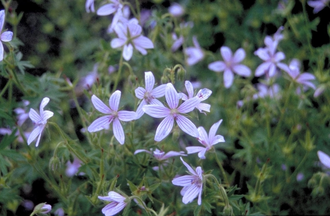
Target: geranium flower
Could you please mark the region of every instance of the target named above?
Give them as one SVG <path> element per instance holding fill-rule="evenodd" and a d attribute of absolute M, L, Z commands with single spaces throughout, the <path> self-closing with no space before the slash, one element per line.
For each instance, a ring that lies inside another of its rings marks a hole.
<path fill-rule="evenodd" d="M 156 160 L 161 161 L 167 160 L 168 158 L 176 156 L 186 156 L 184 152 L 182 151 L 178 152 L 174 151 L 169 151 L 169 152 L 165 154 L 165 152 L 160 150 L 156 148 L 154 151 L 150 151 L 142 149 L 136 150 L 134 153 L 134 155 L 142 152 L 145 152 L 154 156 Z"/>
<path fill-rule="evenodd" d="M 39 114 L 32 108 L 30 109 L 29 116 L 32 121 L 37 125 L 31 133 L 28 139 L 28 145 L 30 145 L 37 137 L 36 146 L 37 147 L 38 147 L 42 133 L 47 123 L 47 120 L 53 116 L 54 114 L 53 112 L 46 110 L 44 112 L 44 107 L 49 103 L 50 99 L 47 97 L 45 97 L 41 102 L 39 112 L 40 110 L 40 114 Z"/>
<path fill-rule="evenodd" d="M 78 158 L 74 158 L 74 161 L 71 163 L 69 160 L 66 165 L 67 167 L 65 172 L 67 177 L 73 177 L 78 171 L 81 166 L 81 162 L 82 163 Z"/>
<path fill-rule="evenodd" d="M 94 12 L 95 12 L 94 4 L 94 0 L 86 0 L 85 7 L 87 13 Z"/>
<path fill-rule="evenodd" d="M 177 186 L 183 186 L 183 188 L 180 193 L 183 196 L 182 201 L 185 204 L 192 202 L 198 195 L 198 205 L 201 205 L 202 201 L 201 194 L 202 196 L 203 182 L 203 171 L 201 167 L 199 165 L 195 170 L 190 166 L 180 157 L 181 160 L 188 170 L 190 174 L 191 175 L 186 175 L 174 178 L 171 183 Z"/>
<path fill-rule="evenodd" d="M 2 32 L 5 20 L 5 12 L 6 11 L 2 10 L 0 12 L 0 61 L 2 61 L 4 57 L 4 48 L 2 42 L 7 42 L 11 41 L 13 36 L 13 32 L 9 31 L 6 31 Z"/>
<path fill-rule="evenodd" d="M 187 64 L 190 66 L 195 64 L 200 61 L 204 58 L 204 53 L 199 44 L 197 40 L 196 36 L 193 36 L 193 39 L 194 47 L 188 47 L 185 49 L 184 50 L 185 55 L 187 55 Z"/>
<path fill-rule="evenodd" d="M 220 50 L 222 56 L 224 60 L 225 61 L 217 61 L 212 63 L 208 65 L 208 68 L 213 71 L 218 72 L 224 71 L 224 75 L 223 77 L 224 81 L 224 85 L 227 89 L 228 88 L 232 85 L 234 78 L 234 72 L 239 75 L 242 76 L 246 77 L 250 76 L 251 72 L 251 71 L 247 66 L 240 64 L 239 63 L 244 59 L 246 54 L 245 53 L 244 49 L 241 48 L 236 51 L 234 55 L 232 55 L 232 51 L 229 47 L 223 46 Z"/>
<path fill-rule="evenodd" d="M 224 137 L 221 135 L 216 135 L 216 133 L 219 127 L 222 122 L 222 119 L 212 125 L 211 129 L 210 127 L 209 136 L 207 133 L 204 128 L 205 127 L 199 127 L 198 129 L 199 135 L 198 140 L 204 147 L 195 146 L 187 147 L 186 148 L 188 154 L 198 153 L 198 157 L 202 159 L 205 159 L 205 153 L 214 147 L 212 146 L 220 142 L 225 142 Z"/>
<path fill-rule="evenodd" d="M 182 35 L 178 38 L 176 34 L 174 33 L 172 33 L 172 38 L 174 41 L 174 42 L 171 48 L 171 51 L 174 52 L 180 48 L 184 42 L 184 37 Z"/>
<path fill-rule="evenodd" d="M 136 113 L 132 111 L 118 111 L 120 100 L 121 95 L 121 91 L 117 90 L 110 96 L 109 103 L 109 107 L 104 104 L 97 96 L 93 95 L 91 99 L 94 107 L 100 112 L 106 115 L 99 118 L 92 122 L 92 124 L 88 127 L 88 131 L 91 132 L 96 132 L 104 129 L 108 129 L 110 123 L 113 122 L 113 132 L 115 137 L 120 144 L 123 145 L 125 141 L 125 136 L 123 128 L 120 122 L 121 121 L 126 121 L 124 122 L 131 121 L 135 119 L 136 119 Z"/>
<path fill-rule="evenodd" d="M 196 127 L 189 119 L 182 115 L 192 111 L 201 101 L 195 97 L 187 100 L 179 106 L 179 102 L 180 98 L 179 94 L 178 94 L 171 83 L 168 83 L 166 87 L 165 93 L 165 97 L 168 104 L 169 108 L 168 108 L 163 105 L 155 104 L 149 105 L 145 105 L 143 108 L 144 112 L 151 116 L 155 118 L 164 118 L 157 128 L 156 130 L 155 139 L 158 142 L 162 140 L 167 136 L 168 136 L 172 129 L 174 124 L 174 119 L 180 128 L 186 133 L 194 137 L 198 137 L 198 132 Z"/>
<path fill-rule="evenodd" d="M 121 211 L 123 209 L 124 209 L 127 204 L 126 201 L 125 203 L 126 198 L 118 193 L 113 191 L 108 192 L 108 196 L 98 196 L 99 199 L 102 200 L 110 202 L 110 203 L 105 206 L 102 210 L 102 213 L 106 216 L 111 216 L 115 215 Z"/>
<path fill-rule="evenodd" d="M 314 8 L 313 13 L 315 14 L 322 10 L 325 6 L 326 8 L 326 6 L 329 1 L 330 0 L 316 0 L 314 1 L 308 1 L 307 3 L 309 6 Z"/>
<path fill-rule="evenodd" d="M 185 81 L 185 87 L 188 94 L 189 95 L 187 95 L 183 93 L 179 93 L 182 95 L 182 100 L 187 100 L 191 98 L 196 97 L 201 101 L 203 101 L 209 98 L 209 97 L 212 93 L 212 91 L 206 88 L 200 89 L 196 95 L 195 97 L 194 94 L 194 89 L 192 83 L 189 81 Z M 210 109 L 211 105 L 209 104 L 203 103 L 199 103 L 196 107 L 200 112 L 205 114 L 206 113 L 202 111 L 210 112 Z"/>
<path fill-rule="evenodd" d="M 110 0 L 111 3 L 106 4 L 100 7 L 97 11 L 97 15 L 102 16 L 106 16 L 115 13 L 123 8 L 123 5 L 121 4 L 119 0 Z M 86 5 L 87 3 L 87 2 L 91 2 L 93 0 L 87 0 Z"/>
<path fill-rule="evenodd" d="M 323 152 L 319 150 L 320 151 L 317 151 L 318 156 L 320 161 L 326 168 L 330 169 L 330 157 L 326 154 Z"/>
<path fill-rule="evenodd" d="M 111 46 L 112 48 L 116 48 L 123 47 L 123 57 L 126 61 L 130 60 L 133 54 L 133 47 L 139 51 L 142 55 L 146 55 L 147 53 L 148 52 L 144 49 L 149 49 L 154 48 L 154 46 L 152 42 L 149 38 L 146 37 L 141 35 L 142 31 L 142 27 L 136 24 L 132 23 L 125 24 L 119 23 L 115 26 L 115 28 L 114 29 L 119 38 L 116 38 L 111 41 Z"/>
<path fill-rule="evenodd" d="M 185 11 L 183 7 L 179 4 L 177 3 L 173 3 L 168 9 L 169 13 L 173 15 L 175 17 L 179 17 L 183 15 Z"/>
<path fill-rule="evenodd" d="M 142 100 L 139 105 L 136 112 L 137 114 L 137 119 L 141 117 L 144 113 L 143 109 L 142 109 L 144 105 L 153 104 L 163 105 L 160 101 L 155 98 L 158 98 L 163 97 L 165 93 L 166 84 L 163 84 L 155 88 L 154 87 L 155 83 L 155 79 L 151 71 L 148 72 L 145 72 L 145 88 L 141 87 L 136 88 L 135 90 L 135 94 L 137 98 L 142 99 Z"/>

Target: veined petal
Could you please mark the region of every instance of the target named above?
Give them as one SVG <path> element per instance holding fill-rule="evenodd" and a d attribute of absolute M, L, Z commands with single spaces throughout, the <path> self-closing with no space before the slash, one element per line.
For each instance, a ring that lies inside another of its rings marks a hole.
<path fill-rule="evenodd" d="M 209 69 L 216 72 L 220 72 L 226 69 L 227 66 L 226 65 L 223 61 L 215 61 L 217 62 L 210 63 L 208 66 Z"/>
<path fill-rule="evenodd" d="M 206 129 L 205 131 L 204 127 L 200 126 L 199 128 L 198 126 L 199 138 L 198 136 L 198 141 L 206 147 L 208 147 L 210 143 L 209 142 L 209 136 L 207 134 Z"/>
<path fill-rule="evenodd" d="M 162 118 L 166 117 L 170 115 L 170 111 L 168 107 L 157 105 L 146 105 L 142 108 L 144 112 L 151 116 L 155 118 Z"/>
<path fill-rule="evenodd" d="M 154 46 L 152 42 L 149 38 L 146 37 L 141 35 L 142 36 L 140 36 L 137 38 L 133 39 L 133 44 L 134 42 L 135 47 L 140 47 L 144 49 L 150 49 L 154 48 Z"/>
<path fill-rule="evenodd" d="M 43 112 L 42 120 L 43 119 L 44 120 L 46 120 L 52 117 L 54 114 L 53 112 L 47 110 Z"/>
<path fill-rule="evenodd" d="M 157 128 L 154 140 L 158 142 L 159 142 L 164 139 L 164 138 L 168 136 L 172 129 L 174 124 L 174 120 L 173 116 L 166 116 L 168 117 L 164 118 Z"/>
<path fill-rule="evenodd" d="M 209 98 L 209 97 L 212 93 L 212 91 L 206 88 L 202 88 L 204 89 L 200 89 L 196 95 L 196 97 L 197 97 L 201 100 L 199 101 L 203 101 Z"/>
<path fill-rule="evenodd" d="M 119 202 L 121 203 L 115 202 L 113 202 L 107 205 L 102 209 L 102 213 L 107 216 L 113 216 L 117 214 L 123 209 L 124 209 L 127 204 L 124 202 Z"/>
<path fill-rule="evenodd" d="M 187 186 L 192 185 L 190 184 L 194 181 L 195 177 L 196 176 L 190 175 L 186 175 L 178 177 L 177 177 L 172 180 L 172 184 L 178 186 Z"/>
<path fill-rule="evenodd" d="M 280 62 L 281 60 L 285 59 L 285 54 L 282 52 L 277 52 L 275 55 L 275 60 L 276 62 Z"/>
<path fill-rule="evenodd" d="M 230 62 L 232 59 L 232 52 L 230 48 L 225 46 L 221 47 L 220 51 L 223 58 L 226 62 Z"/>
<path fill-rule="evenodd" d="M 206 159 L 205 154 L 208 149 L 209 148 L 204 148 L 203 150 L 198 153 L 198 157 L 201 159 L 205 159 L 205 157 Z"/>
<path fill-rule="evenodd" d="M 150 105 L 155 105 L 164 106 L 160 101 L 156 99 L 152 99 L 150 102 Z M 168 110 L 169 112 L 171 111 L 169 110 Z"/>
<path fill-rule="evenodd" d="M 271 60 L 269 59 L 271 58 L 268 53 L 268 49 L 264 48 L 260 48 L 253 53 L 259 57 L 259 58 L 265 61 Z"/>
<path fill-rule="evenodd" d="M 200 152 L 206 149 L 205 147 L 197 146 L 189 146 L 191 147 L 186 147 L 187 152 L 188 154 L 192 154 Z"/>
<path fill-rule="evenodd" d="M 219 127 L 222 122 L 222 119 L 212 125 L 209 132 L 209 138 L 211 144 L 212 142 L 212 141 L 214 138 Z"/>
<path fill-rule="evenodd" d="M 251 75 L 251 71 L 250 68 L 246 67 L 248 66 L 242 65 L 234 65 L 233 68 L 234 72 L 239 75 L 245 77 L 249 77 Z"/>
<path fill-rule="evenodd" d="M 30 119 L 34 122 L 37 123 L 42 122 L 42 119 L 40 115 L 32 108 L 30 108 L 29 115 Z"/>
<path fill-rule="evenodd" d="M 147 53 L 147 51 L 143 48 L 139 46 L 135 46 L 135 47 L 142 55 L 146 55 Z"/>
<path fill-rule="evenodd" d="M 0 40 L 0 61 L 2 61 L 4 57 L 4 48 L 2 43 Z"/>
<path fill-rule="evenodd" d="M 117 90 L 110 96 L 109 100 L 109 104 L 110 108 L 114 111 L 117 111 L 118 110 L 121 96 L 121 91 Z"/>
<path fill-rule="evenodd" d="M 202 184 L 199 189 L 198 199 L 197 203 L 199 204 L 197 205 L 201 205 L 202 201 L 201 195 L 202 195 L 203 184 Z"/>
<path fill-rule="evenodd" d="M 148 104 L 146 102 L 145 100 L 142 100 L 139 105 L 136 111 L 136 119 L 138 119 L 144 114 L 143 107 Z"/>
<path fill-rule="evenodd" d="M 132 111 L 128 111 L 123 110 L 119 111 L 118 112 L 118 116 L 119 120 L 127 122 L 130 121 L 134 120 L 138 117 L 137 116 L 136 112 Z"/>
<path fill-rule="evenodd" d="M 108 198 L 109 197 L 114 201 L 119 203 L 120 202 L 124 202 L 126 198 L 120 194 L 116 192 L 112 191 L 111 190 L 108 194 Z"/>
<path fill-rule="evenodd" d="M 127 41 L 127 25 L 125 25 L 121 23 L 117 23 L 114 28 L 115 31 L 119 38 L 124 39 L 122 40 Z"/>
<path fill-rule="evenodd" d="M 199 194 L 200 190 L 200 188 L 195 184 L 191 184 L 193 185 L 188 186 L 187 190 L 184 195 L 182 201 L 185 204 L 192 202 L 197 196 Z"/>
<path fill-rule="evenodd" d="M 168 83 L 165 90 L 165 97 L 168 104 L 171 109 L 174 109 L 178 107 L 179 99 L 178 93 L 177 92 L 174 87 L 171 83 Z"/>
<path fill-rule="evenodd" d="M 165 154 L 162 158 L 162 160 L 165 160 L 171 157 L 178 156 L 185 156 L 187 155 L 182 152 L 170 151 L 169 152 Z"/>
<path fill-rule="evenodd" d="M 221 135 L 218 135 L 214 136 L 214 137 L 211 143 L 209 144 L 214 145 L 220 142 L 225 142 L 225 140 L 223 136 Z"/>
<path fill-rule="evenodd" d="M 2 31 L 5 19 L 5 10 L 1 10 L 0 13 L 0 34 Z"/>
<path fill-rule="evenodd" d="M 192 121 L 191 121 L 187 118 L 181 115 L 177 115 L 176 118 L 176 122 L 181 129 L 181 130 L 190 135 L 194 137 L 198 137 L 199 136 L 198 131 L 196 127 L 193 123 Z"/>
<path fill-rule="evenodd" d="M 299 82 L 307 80 L 314 80 L 315 78 L 315 76 L 309 73 L 304 73 L 300 74 L 300 75 L 297 79 L 298 83 Z"/>
<path fill-rule="evenodd" d="M 149 72 L 145 72 L 145 88 L 147 92 L 151 93 L 151 91 L 152 91 L 155 84 L 155 79 L 153 74 L 150 70 Z"/>
<path fill-rule="evenodd" d="M 104 114 L 110 114 L 112 112 L 110 108 L 103 103 L 104 102 L 100 100 L 97 96 L 93 95 L 92 96 L 91 100 L 93 105 L 95 108 L 95 109 Z"/>
<path fill-rule="evenodd" d="M 245 57 L 246 56 L 245 51 L 243 48 L 239 48 L 235 53 L 232 60 L 233 63 L 238 63 L 242 61 Z"/>
<path fill-rule="evenodd" d="M 164 96 L 165 94 L 166 84 L 162 84 L 158 86 L 151 91 L 151 95 L 156 98 L 159 98 Z"/>
<path fill-rule="evenodd" d="M 142 152 L 146 152 L 150 154 L 151 154 L 153 153 L 147 150 L 141 149 L 139 149 L 135 151 L 134 154 L 135 155 Z"/>
<path fill-rule="evenodd" d="M 122 47 L 126 42 L 126 40 L 121 38 L 114 38 L 111 42 L 111 47 L 114 48 Z"/>
<path fill-rule="evenodd" d="M 193 168 L 182 159 L 182 157 L 180 157 L 180 159 L 186 167 L 191 174 L 196 176 L 197 174 Z"/>
<path fill-rule="evenodd" d="M 140 25 L 132 23 L 130 23 L 127 25 L 130 32 L 130 34 L 132 38 L 137 36 L 141 35 L 142 31 L 142 27 Z"/>
<path fill-rule="evenodd" d="M 318 151 L 317 153 L 320 161 L 323 165 L 330 169 L 330 157 L 328 155 L 321 151 Z"/>
<path fill-rule="evenodd" d="M 196 172 L 198 176 L 202 181 L 203 179 L 203 175 L 202 177 L 203 171 L 202 169 L 199 165 L 196 169 Z"/>
<path fill-rule="evenodd" d="M 113 132 L 115 137 L 120 144 L 123 145 L 125 141 L 125 136 L 123 128 L 118 118 L 115 118 L 113 121 Z"/>
<path fill-rule="evenodd" d="M 194 94 L 194 89 L 190 81 L 185 81 L 185 87 L 187 91 L 188 95 L 188 98 L 192 98 Z"/>
<path fill-rule="evenodd" d="M 29 146 L 36 138 L 38 136 L 42 133 L 43 127 L 38 126 L 30 133 L 27 143 Z"/>
<path fill-rule="evenodd" d="M 141 87 L 139 87 L 135 89 L 135 94 L 137 98 L 142 99 L 144 98 L 144 95 L 146 91 L 147 90 Z"/>
<path fill-rule="evenodd" d="M 276 65 L 273 63 L 271 63 L 269 69 L 268 73 L 269 77 L 271 77 L 275 76 L 276 72 Z"/>
<path fill-rule="evenodd" d="M 44 97 L 46 98 L 43 98 L 40 105 L 40 110 L 39 108 L 40 111 L 41 116 L 44 109 L 45 106 L 49 103 L 50 99 L 48 97 Z"/>
<path fill-rule="evenodd" d="M 177 110 L 178 110 L 179 113 L 185 113 L 183 114 L 190 112 L 199 104 L 200 104 L 200 102 L 199 98 L 195 97 L 194 97 L 192 98 L 191 98 L 187 100 L 179 106 Z"/>
<path fill-rule="evenodd" d="M 117 9 L 116 5 L 112 3 L 108 4 L 106 4 L 100 7 L 97 11 L 97 15 L 102 16 L 110 15 L 110 14 L 114 13 Z"/>
<path fill-rule="evenodd" d="M 199 111 L 201 113 L 203 113 L 206 114 L 202 111 L 210 112 L 211 105 L 209 104 L 203 103 L 199 103 L 196 107 Z"/>
<path fill-rule="evenodd" d="M 100 117 L 93 121 L 91 125 L 88 127 L 88 131 L 91 132 L 95 132 L 105 129 L 107 129 L 109 125 L 113 120 L 113 116 L 111 115 L 108 115 Z"/>
<path fill-rule="evenodd" d="M 224 73 L 223 80 L 224 78 L 224 85 L 227 89 L 228 88 L 232 85 L 234 79 L 234 75 L 232 71 L 228 69 L 226 69 Z"/>
<path fill-rule="evenodd" d="M 266 72 L 267 70 L 268 72 L 270 65 L 273 63 L 269 62 L 265 62 L 261 64 L 257 67 L 255 74 L 256 77 L 259 77 L 265 74 Z"/>
<path fill-rule="evenodd" d="M 127 61 L 129 61 L 131 58 L 133 54 L 133 46 L 130 44 L 126 45 L 128 44 L 124 45 L 123 54 L 123 58 Z"/>
<path fill-rule="evenodd" d="M 2 33 L 1 36 L 1 40 L 5 42 L 7 42 L 11 41 L 13 36 L 13 32 L 9 31 L 6 31 Z"/>

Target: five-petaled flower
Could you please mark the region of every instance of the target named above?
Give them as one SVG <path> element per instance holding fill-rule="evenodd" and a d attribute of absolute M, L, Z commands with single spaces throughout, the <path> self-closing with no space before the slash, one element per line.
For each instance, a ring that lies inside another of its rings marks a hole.
<path fill-rule="evenodd" d="M 13 36 L 13 32 L 9 31 L 6 31 L 2 32 L 5 20 L 5 12 L 6 11 L 2 10 L 0 12 L 0 61 L 2 61 L 4 57 L 4 48 L 2 42 L 7 42 L 11 41 Z"/>
<path fill-rule="evenodd" d="M 123 209 L 124 209 L 127 204 L 126 201 L 125 203 L 126 198 L 118 193 L 113 191 L 108 192 L 108 196 L 98 196 L 99 199 L 102 200 L 110 202 L 110 203 L 105 206 L 102 210 L 102 213 L 106 216 L 111 216 L 115 215 L 121 211 Z"/>
<path fill-rule="evenodd" d="M 201 101 L 203 101 L 209 98 L 209 97 L 212 93 L 212 91 L 206 88 L 200 89 L 196 95 L 195 97 L 194 94 L 194 89 L 192 83 L 189 81 L 185 81 L 185 87 L 187 91 L 188 95 L 184 94 L 185 93 L 180 93 L 182 96 L 182 100 L 187 100 L 191 98 L 196 97 Z M 211 105 L 209 104 L 203 103 L 199 103 L 196 107 L 200 112 L 205 114 L 206 113 L 202 111 L 210 112 L 210 109 Z"/>
<path fill-rule="evenodd" d="M 238 49 L 233 56 L 231 50 L 229 47 L 223 46 L 220 50 L 222 56 L 224 60 L 225 61 L 217 61 L 209 64 L 208 67 L 211 70 L 218 72 L 224 71 L 224 75 L 223 77 L 224 81 L 224 85 L 227 89 L 228 88 L 232 85 L 234 78 L 234 72 L 239 75 L 242 76 L 246 77 L 250 76 L 251 72 L 251 71 L 247 66 L 240 64 L 239 64 L 245 57 L 245 52 L 243 48 Z"/>
<path fill-rule="evenodd" d="M 204 147 L 195 146 L 187 147 L 186 148 L 188 154 L 198 153 L 198 157 L 202 159 L 205 159 L 205 153 L 210 150 L 213 146 L 214 145 L 220 142 L 225 142 L 224 137 L 221 135 L 216 135 L 216 133 L 222 121 L 222 119 L 220 120 L 211 126 L 213 127 L 210 128 L 209 135 L 207 133 L 204 128 L 205 127 L 199 127 L 198 129 L 199 135 L 198 140 Z"/>
<path fill-rule="evenodd" d="M 111 42 L 111 46 L 112 48 L 116 48 L 123 47 L 123 57 L 126 61 L 130 60 L 133 54 L 133 47 L 139 51 L 142 55 L 146 55 L 147 53 L 148 52 L 144 49 L 149 49 L 154 48 L 154 46 L 152 42 L 149 38 L 146 37 L 141 35 L 142 31 L 142 27 L 140 25 L 133 23 L 128 23 L 124 24 L 122 23 L 118 23 L 114 28 L 115 31 L 119 38 L 114 38 Z"/>
<path fill-rule="evenodd" d="M 118 141 L 119 143 L 123 145 L 125 141 L 125 136 L 123 128 L 120 122 L 120 121 L 124 121 L 127 122 L 136 119 L 136 113 L 132 111 L 123 111 L 125 110 L 118 111 L 120 100 L 121 95 L 121 91 L 117 90 L 110 96 L 109 103 L 109 107 L 104 104 L 97 96 L 93 95 L 91 99 L 94 106 L 98 111 L 106 115 L 99 118 L 92 122 L 92 124 L 88 127 L 88 131 L 91 132 L 96 132 L 105 129 L 107 129 L 110 123 L 113 122 L 113 132 L 115 137 Z"/>
<path fill-rule="evenodd" d="M 187 64 L 190 66 L 195 64 L 202 60 L 204 57 L 204 53 L 197 40 L 196 36 L 193 36 L 193 39 L 194 47 L 188 47 L 185 49 L 184 50 L 185 55 L 187 55 Z"/>
<path fill-rule="evenodd" d="M 313 1 L 311 0 L 306 3 L 309 5 L 309 6 L 314 8 L 313 13 L 315 14 L 322 10 L 325 6 L 326 8 L 326 6 L 329 1 L 330 0 L 317 0 Z"/>
<path fill-rule="evenodd" d="M 32 108 L 30 109 L 29 116 L 32 121 L 37 125 L 31 133 L 28 139 L 28 145 L 30 145 L 37 137 L 36 146 L 37 147 L 38 147 L 42 133 L 47 123 L 47 120 L 52 117 L 54 113 L 50 111 L 46 110 L 44 112 L 44 107 L 49 103 L 50 99 L 47 97 L 45 97 L 41 102 L 39 112 L 40 110 L 40 114 L 39 114 Z"/>
<path fill-rule="evenodd" d="M 143 109 L 142 109 L 144 105 L 153 104 L 157 104 L 162 106 L 162 103 L 158 100 L 155 98 L 159 98 L 164 96 L 165 92 L 166 84 L 163 84 L 155 88 L 154 87 L 155 83 L 155 79 L 151 71 L 148 72 L 145 72 L 145 88 L 141 87 L 136 88 L 135 90 L 135 94 L 137 98 L 142 99 L 142 100 L 139 105 L 136 112 L 137 114 L 136 118 L 138 119 L 139 118 L 144 114 Z"/>
<path fill-rule="evenodd" d="M 151 116 L 155 118 L 164 118 L 157 128 L 154 140 L 158 142 L 162 140 L 167 136 L 168 136 L 172 129 L 174 124 L 174 119 L 180 128 L 186 133 L 194 137 L 198 137 L 198 132 L 196 126 L 186 117 L 182 115 L 192 111 L 200 102 L 199 98 L 194 97 L 187 100 L 179 106 L 180 95 L 176 91 L 171 83 L 168 83 L 165 90 L 165 98 L 168 104 L 169 108 L 168 108 L 163 105 L 156 104 L 146 105 L 143 108 L 144 112 Z"/>
<path fill-rule="evenodd" d="M 199 165 L 195 170 L 190 166 L 180 157 L 181 160 L 188 170 L 190 174 L 191 175 L 186 175 L 174 178 L 171 183 L 177 186 L 183 186 L 183 187 L 180 193 L 183 196 L 182 201 L 185 204 L 192 202 L 196 197 L 197 195 L 198 197 L 198 205 L 201 205 L 202 201 L 201 194 L 202 196 L 203 182 L 203 171 L 201 167 Z"/>
<path fill-rule="evenodd" d="M 166 153 L 163 151 L 156 148 L 154 151 L 150 151 L 142 149 L 139 149 L 134 152 L 134 155 L 139 153 L 144 152 L 148 153 L 154 156 L 156 160 L 161 161 L 167 160 L 168 158 L 176 156 L 186 156 L 186 154 L 182 151 L 178 152 L 174 151 L 170 151 L 167 153 Z"/>

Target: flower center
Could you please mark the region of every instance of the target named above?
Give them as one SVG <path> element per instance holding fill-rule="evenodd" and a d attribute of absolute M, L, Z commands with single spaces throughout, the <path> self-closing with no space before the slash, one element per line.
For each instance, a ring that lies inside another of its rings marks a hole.
<path fill-rule="evenodd" d="M 149 105 L 151 101 L 152 100 L 155 98 L 149 93 L 151 92 L 146 91 L 143 98 Z"/>

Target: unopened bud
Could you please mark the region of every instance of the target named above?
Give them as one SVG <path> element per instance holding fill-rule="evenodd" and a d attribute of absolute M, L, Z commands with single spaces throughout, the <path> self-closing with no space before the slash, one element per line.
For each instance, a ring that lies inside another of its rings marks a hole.
<path fill-rule="evenodd" d="M 313 197 L 319 197 L 324 195 L 324 188 L 320 186 L 316 187 L 315 187 L 312 192 L 313 193 L 311 193 Z"/>
<path fill-rule="evenodd" d="M 131 83 L 135 83 L 137 80 L 137 76 L 136 78 L 135 74 L 130 74 L 128 78 Z"/>
<path fill-rule="evenodd" d="M 233 216 L 234 214 L 233 215 L 233 210 L 231 206 L 229 205 L 227 206 L 225 206 L 223 210 L 223 215 L 229 216 Z"/>
<path fill-rule="evenodd" d="M 162 76 L 161 78 L 161 82 L 162 84 L 166 84 L 169 83 L 169 80 L 167 76 Z"/>
<path fill-rule="evenodd" d="M 51 205 L 45 203 L 41 203 L 36 206 L 35 207 L 32 214 L 30 215 L 39 214 L 47 214 L 51 211 L 52 207 Z"/>
<path fill-rule="evenodd" d="M 180 135 L 180 131 L 178 127 L 176 127 L 178 126 L 174 127 L 172 135 L 172 139 L 175 141 L 178 140 L 178 139 Z"/>
<path fill-rule="evenodd" d="M 177 76 L 179 81 L 184 81 L 185 77 L 186 70 L 185 72 L 184 68 L 180 67 L 177 71 Z"/>
<path fill-rule="evenodd" d="M 50 160 L 49 165 L 49 169 L 53 171 L 54 172 L 58 170 L 61 166 L 61 163 L 58 157 L 57 156 L 53 156 Z"/>

